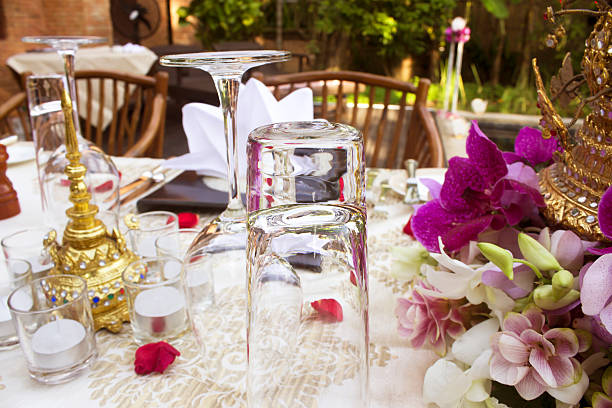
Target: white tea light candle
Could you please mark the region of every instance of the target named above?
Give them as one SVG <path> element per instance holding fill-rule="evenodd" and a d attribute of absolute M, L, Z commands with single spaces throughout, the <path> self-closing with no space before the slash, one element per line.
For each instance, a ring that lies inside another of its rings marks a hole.
<path fill-rule="evenodd" d="M 135 324 L 149 333 L 156 335 L 161 335 L 183 329 L 186 323 L 185 299 L 183 294 L 174 287 L 165 286 L 144 290 L 137 295 L 134 301 Z"/>
<path fill-rule="evenodd" d="M 86 331 L 84 326 L 77 321 L 70 319 L 59 319 L 45 324 L 36 330 L 31 340 L 31 344 L 33 355 L 33 360 L 38 367 L 42 369 L 57 369 L 74 365 L 80 363 L 87 358 L 90 354 L 89 344 L 86 340 Z"/>

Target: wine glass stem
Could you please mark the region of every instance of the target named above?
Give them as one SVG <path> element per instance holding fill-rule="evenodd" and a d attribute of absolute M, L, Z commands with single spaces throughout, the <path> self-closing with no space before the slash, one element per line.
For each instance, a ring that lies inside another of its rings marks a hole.
<path fill-rule="evenodd" d="M 81 137 L 81 133 L 79 119 L 77 105 L 75 78 L 75 59 L 76 49 L 61 49 L 57 52 L 62 56 L 64 64 L 64 69 L 66 80 L 72 104 L 72 109 L 73 121 L 77 137 Z"/>
<path fill-rule="evenodd" d="M 213 75 L 218 93 L 224 118 L 224 124 L 227 152 L 227 165 L 229 201 L 227 209 L 221 214 L 220 218 L 228 220 L 244 220 L 246 216 L 246 210 L 244 206 L 240 195 L 239 174 L 238 163 L 236 159 L 238 150 L 236 116 L 239 90 L 241 75 L 223 76 L 219 76 Z"/>

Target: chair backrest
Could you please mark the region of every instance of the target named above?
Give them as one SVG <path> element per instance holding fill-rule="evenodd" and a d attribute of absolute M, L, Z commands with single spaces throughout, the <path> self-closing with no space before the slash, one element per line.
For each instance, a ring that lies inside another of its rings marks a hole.
<path fill-rule="evenodd" d="M 120 156 L 141 156 L 162 157 L 163 153 L 164 132 L 168 84 L 168 73 L 158 72 L 152 76 L 138 75 L 113 71 L 97 70 L 75 71 L 77 91 L 77 105 L 82 121 L 81 129 L 84 137 L 101 147 L 109 154 Z"/>
<path fill-rule="evenodd" d="M 403 162 L 410 157 L 418 160 L 421 167 L 444 167 L 444 155 L 442 142 L 433 118 L 426 106 L 427 95 L 430 81 L 422 78 L 417 85 L 374 74 L 349 71 L 313 71 L 265 77 L 260 79 L 272 89 L 276 98 L 280 99 L 295 89 L 306 87 L 313 89 L 315 100 L 315 118 L 323 118 L 331 121 L 347 123 L 360 129 L 363 133 L 366 144 L 366 164 L 370 167 L 381 167 L 394 168 L 403 167 Z M 368 103 L 360 103 L 360 96 L 364 92 L 368 97 Z M 376 103 L 374 99 L 382 94 L 382 103 Z"/>
<path fill-rule="evenodd" d="M 32 140 L 25 92 L 19 92 L 19 93 L 11 97 L 0 105 L 0 138 L 16 134 L 23 132 L 26 140 Z"/>

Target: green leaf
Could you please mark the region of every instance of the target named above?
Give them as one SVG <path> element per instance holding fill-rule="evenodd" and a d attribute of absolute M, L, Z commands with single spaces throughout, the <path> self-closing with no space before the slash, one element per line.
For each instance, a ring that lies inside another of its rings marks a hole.
<path fill-rule="evenodd" d="M 504 0 L 482 0 L 482 3 L 486 10 L 492 14 L 499 19 L 504 19 L 508 18 L 509 14 L 508 8 L 507 8 Z"/>
<path fill-rule="evenodd" d="M 477 244 L 477 245 L 481 252 L 487 259 L 495 264 L 508 278 L 508 279 L 513 280 L 513 256 L 511 252 L 494 244 L 482 242 Z"/>

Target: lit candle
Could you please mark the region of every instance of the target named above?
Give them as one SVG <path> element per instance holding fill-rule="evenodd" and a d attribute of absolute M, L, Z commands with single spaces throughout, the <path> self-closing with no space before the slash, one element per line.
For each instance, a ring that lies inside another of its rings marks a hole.
<path fill-rule="evenodd" d="M 86 330 L 84 326 L 77 321 L 70 319 L 61 319 L 49 322 L 37 329 L 32 338 L 31 344 L 34 364 L 41 369 L 58 369 L 71 366 L 79 363 L 86 359 L 90 353 L 90 346 L 86 339 Z"/>
<path fill-rule="evenodd" d="M 186 321 L 185 300 L 183 294 L 174 287 L 164 286 L 145 290 L 139 293 L 134 300 L 135 324 L 143 330 L 151 334 L 162 335 L 179 330 L 185 327 Z"/>

